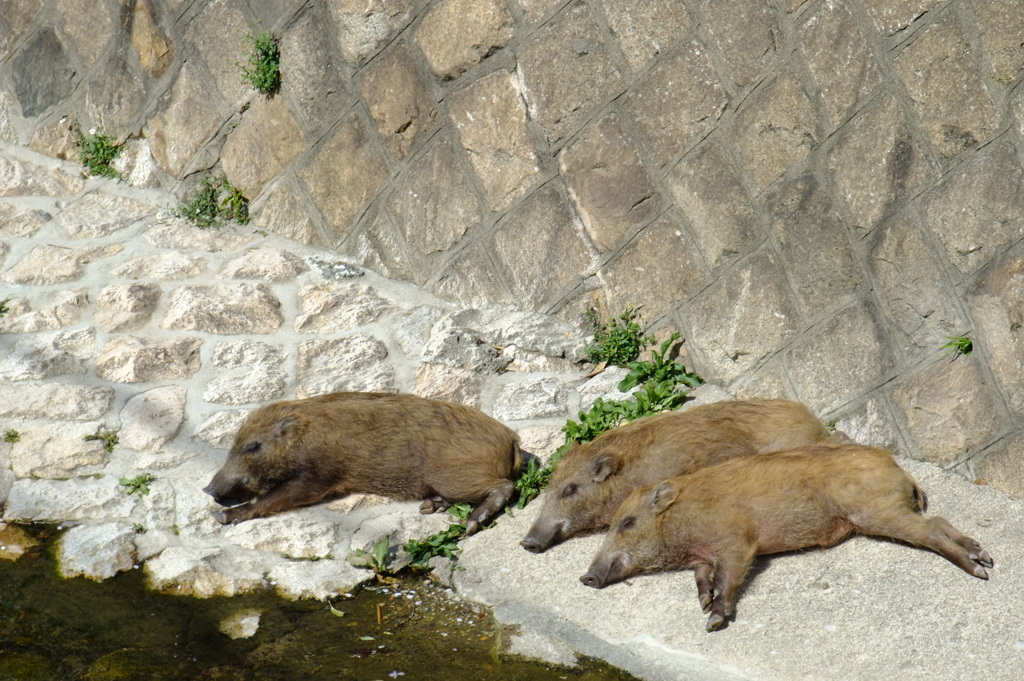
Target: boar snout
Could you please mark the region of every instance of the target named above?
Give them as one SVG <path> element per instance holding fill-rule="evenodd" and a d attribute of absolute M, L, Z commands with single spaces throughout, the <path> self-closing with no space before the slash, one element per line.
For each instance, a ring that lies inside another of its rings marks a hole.
<path fill-rule="evenodd" d="M 587 572 L 580 579 L 581 583 L 591 588 L 600 589 L 620 581 L 630 576 L 627 565 L 631 562 L 625 551 L 617 550 L 610 554 L 602 553 L 597 556 L 591 564 Z"/>
<path fill-rule="evenodd" d="M 597 589 L 601 589 L 606 585 L 598 575 L 593 572 L 588 572 L 580 577 L 580 581 L 586 586 Z"/>
<path fill-rule="evenodd" d="M 539 554 L 544 552 L 552 546 L 561 542 L 567 528 L 568 522 L 563 520 L 552 522 L 544 522 L 540 519 L 533 525 L 524 539 L 520 541 L 520 545 L 529 552 Z"/>

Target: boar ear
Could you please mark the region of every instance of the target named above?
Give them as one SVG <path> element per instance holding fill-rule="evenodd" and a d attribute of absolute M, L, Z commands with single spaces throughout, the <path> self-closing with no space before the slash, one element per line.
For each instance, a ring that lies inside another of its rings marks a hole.
<path fill-rule="evenodd" d="M 292 439 L 298 436 L 301 432 L 304 420 L 296 415 L 291 415 L 283 418 L 274 424 L 270 432 L 271 436 L 275 438 L 286 439 Z"/>
<path fill-rule="evenodd" d="M 650 498 L 651 508 L 656 514 L 660 514 L 666 510 L 676 501 L 679 491 L 677 487 L 669 481 L 664 481 L 656 486 L 651 493 Z"/>
<path fill-rule="evenodd" d="M 592 469 L 593 481 L 599 483 L 604 481 L 609 477 L 618 471 L 618 465 L 615 458 L 612 454 L 604 454 L 597 458 L 592 465 Z"/>

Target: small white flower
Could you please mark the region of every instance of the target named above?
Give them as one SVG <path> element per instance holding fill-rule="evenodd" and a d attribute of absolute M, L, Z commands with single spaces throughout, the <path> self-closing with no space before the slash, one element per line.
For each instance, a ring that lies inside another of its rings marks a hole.
<path fill-rule="evenodd" d="M 97 131 L 97 129 L 96 128 L 92 128 L 89 130 L 89 134 L 92 135 L 96 135 Z"/>

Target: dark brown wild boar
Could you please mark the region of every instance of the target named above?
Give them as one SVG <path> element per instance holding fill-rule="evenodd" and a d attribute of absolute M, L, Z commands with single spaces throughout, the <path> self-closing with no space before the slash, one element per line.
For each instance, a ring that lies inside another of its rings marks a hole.
<path fill-rule="evenodd" d="M 514 478 L 519 474 L 522 462 L 517 433 L 473 407 L 402 394 L 378 393 L 334 393 L 304 399 L 271 403 L 253 412 L 241 426 L 226 461 L 204 490 L 226 509 L 213 514 L 220 523 L 237 523 L 356 492 L 377 494 L 401 500 L 423 499 L 422 513 L 444 510 L 455 501 L 475 504 L 467 522 L 467 533 L 473 533 L 508 501 L 515 491 Z"/>
<path fill-rule="evenodd" d="M 809 548 L 832 546 L 853 533 L 891 538 L 936 551 L 972 576 L 987 580 L 992 558 L 975 540 L 960 533 L 945 518 L 920 516 L 925 504 L 923 493 L 887 450 L 854 444 L 825 445 L 729 461 L 634 491 L 618 509 L 606 539 L 581 582 L 598 589 L 642 572 L 694 568 L 701 609 L 710 613 L 707 631 L 720 629 L 734 613 L 736 594 L 755 556 Z"/>
<path fill-rule="evenodd" d="M 786 400 L 747 400 L 720 402 L 643 418 L 606 432 L 588 443 L 573 447 L 558 464 L 545 493 L 540 514 L 521 544 L 528 551 L 541 553 L 553 545 L 571 537 L 599 530 L 607 526 L 619 505 L 633 489 L 693 471 L 731 458 L 800 447 L 829 437 L 828 431 L 804 405 Z"/>

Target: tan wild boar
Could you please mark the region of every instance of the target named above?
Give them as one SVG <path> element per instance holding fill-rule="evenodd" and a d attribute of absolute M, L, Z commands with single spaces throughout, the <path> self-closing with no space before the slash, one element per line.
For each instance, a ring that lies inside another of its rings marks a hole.
<path fill-rule="evenodd" d="M 453 503 L 466 502 L 476 505 L 467 520 L 467 533 L 473 533 L 511 498 L 522 463 L 517 433 L 473 407 L 402 394 L 378 393 L 334 393 L 304 399 L 271 403 L 256 410 L 242 424 L 227 459 L 205 490 L 217 503 L 228 508 L 213 514 L 220 523 L 237 523 L 353 493 L 372 493 L 402 500 L 424 499 L 420 510 L 425 513 L 443 510 Z"/>
<path fill-rule="evenodd" d="M 734 613 L 736 594 L 756 556 L 833 545 L 853 533 L 891 538 L 936 551 L 972 576 L 987 580 L 993 560 L 977 541 L 962 534 L 941 516 L 921 517 L 926 502 L 923 493 L 887 450 L 854 444 L 823 445 L 733 460 L 634 491 L 619 508 L 603 544 L 581 582 L 598 589 L 642 572 L 694 568 L 701 609 L 710 613 L 707 631 L 719 630 Z"/>
<path fill-rule="evenodd" d="M 806 407 L 798 403 L 784 400 L 746 400 L 721 402 L 646 417 L 606 432 L 588 443 L 572 447 L 558 464 L 545 493 L 540 514 L 521 544 L 528 551 L 540 553 L 565 539 L 606 528 L 618 506 L 633 489 L 702 468 L 731 458 L 794 448 L 829 437 L 828 431 Z"/>

